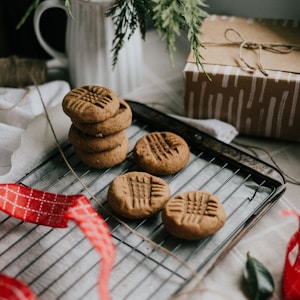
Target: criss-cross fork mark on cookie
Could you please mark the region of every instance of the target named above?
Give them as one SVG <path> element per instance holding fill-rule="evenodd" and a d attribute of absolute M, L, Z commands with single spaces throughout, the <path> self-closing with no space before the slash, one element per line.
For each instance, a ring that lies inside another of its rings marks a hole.
<path fill-rule="evenodd" d="M 188 145 L 184 139 L 178 135 L 171 132 L 166 131 L 164 132 L 155 132 L 149 133 L 142 137 L 137 141 L 133 150 L 133 156 L 136 163 L 145 171 L 150 173 L 154 175 L 170 175 L 175 173 L 182 169 L 187 163 L 189 159 L 190 155 L 190 151 Z"/>
<path fill-rule="evenodd" d="M 218 217 L 217 213 L 218 205 L 217 201 L 208 194 L 206 193 L 188 193 L 184 196 L 180 195 L 173 200 L 169 205 L 171 211 L 180 215 L 181 223 L 195 223 L 200 224 L 204 216 L 211 217 L 209 218 L 214 218 Z"/>
<path fill-rule="evenodd" d="M 165 204 L 171 197 L 170 190 L 168 185 L 162 178 L 151 175 L 145 172 L 132 171 L 116 177 L 110 184 L 107 196 L 108 203 L 115 212 L 125 217 L 133 219 L 137 219 L 151 216 L 160 211 Z"/>
<path fill-rule="evenodd" d="M 189 214 L 198 214 L 205 215 L 213 217 L 216 216 L 216 212 L 218 207 L 218 205 L 215 200 L 211 199 L 211 198 L 208 194 L 204 193 L 189 193 L 187 197 L 187 205 L 186 212 Z"/>
<path fill-rule="evenodd" d="M 89 89 L 82 89 L 77 92 L 79 99 L 80 97 L 83 101 L 92 103 L 93 104 L 102 108 L 105 108 L 109 103 L 113 101 L 113 99 L 108 91 L 109 90 L 103 89 L 105 88 L 100 89 L 98 88 L 92 87 Z M 79 92 L 82 91 L 82 93 Z"/>
<path fill-rule="evenodd" d="M 162 220 L 167 230 L 176 237 L 184 239 L 193 240 L 203 238 L 215 233 L 226 223 L 226 213 L 222 203 L 218 200 L 216 196 L 207 192 L 198 190 L 185 192 L 174 197 L 167 202 L 162 211 Z"/>
<path fill-rule="evenodd" d="M 151 150 L 153 155 L 155 156 L 157 160 L 170 159 L 176 155 L 179 155 L 179 151 L 178 148 L 181 144 L 179 140 L 178 140 L 176 136 L 158 132 L 154 132 L 156 133 L 150 134 L 147 137 L 147 141 Z"/>
<path fill-rule="evenodd" d="M 155 206 L 157 197 L 161 197 L 165 192 L 165 186 L 158 182 L 152 179 L 154 177 L 149 177 L 139 176 L 135 175 L 135 176 L 128 177 L 127 182 L 128 182 L 129 190 L 131 195 L 130 199 L 132 203 L 128 203 L 132 208 L 136 208 L 151 209 L 151 207 Z"/>
<path fill-rule="evenodd" d="M 92 104 L 101 108 L 104 108 L 112 102 L 114 101 L 114 99 L 111 94 L 108 90 L 104 88 L 92 87 L 85 87 L 87 88 L 82 87 L 82 88 L 75 89 L 69 94 L 79 101 L 76 101 L 72 102 L 73 107 L 77 109 L 79 109 L 85 105 L 90 104 Z"/>
<path fill-rule="evenodd" d="M 116 114 L 118 110 L 120 105 L 120 101 L 118 97 L 110 90 L 104 87 L 96 86 L 86 86 L 78 88 L 72 90 L 64 97 L 62 105 L 65 112 L 69 116 L 74 119 L 84 123 L 91 123 L 100 122 L 105 120 L 111 117 Z"/>

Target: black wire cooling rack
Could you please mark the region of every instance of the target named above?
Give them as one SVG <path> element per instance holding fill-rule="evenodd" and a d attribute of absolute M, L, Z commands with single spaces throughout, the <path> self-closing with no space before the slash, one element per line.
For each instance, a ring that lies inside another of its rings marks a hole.
<path fill-rule="evenodd" d="M 112 299 L 167 299 L 184 289 L 194 278 L 194 274 L 185 264 L 203 276 L 208 269 L 213 267 L 274 203 L 285 190 L 285 181 L 280 172 L 273 167 L 229 145 L 223 143 L 181 122 L 142 104 L 128 100 L 133 112 L 133 121 L 131 127 L 127 129 L 130 145 L 128 157 L 123 163 L 110 169 L 94 170 L 81 163 L 75 155 L 72 146 L 66 141 L 62 146 L 64 153 L 80 180 L 76 179 L 63 160 L 59 152 L 50 153 L 45 161 L 17 182 L 31 187 L 58 193 L 86 193 L 81 180 L 106 209 L 102 210 L 97 203 L 91 200 L 95 208 L 105 219 L 111 231 L 117 251 L 117 255 L 110 281 L 110 288 Z M 198 241 L 185 241 L 170 236 L 165 230 L 159 214 L 153 217 L 136 221 L 123 219 L 127 224 L 141 235 L 137 235 L 117 221 L 106 210 L 110 210 L 106 200 L 107 189 L 112 179 L 119 174 L 138 169 L 132 159 L 131 152 L 138 138 L 151 131 L 171 131 L 185 138 L 190 147 L 191 157 L 187 166 L 175 175 L 162 177 L 168 182 L 173 196 L 184 191 L 198 189 L 207 191 L 216 195 L 224 205 L 227 215 L 226 225 L 214 235 Z M 0 272 L 23 280 L 33 289 L 40 299 L 97 299 L 97 283 L 100 258 L 78 228 L 73 224 L 64 229 L 55 229 L 22 222 L 1 213 L 0 242 Z M 147 238 L 168 251 L 171 255 L 146 241 Z"/>

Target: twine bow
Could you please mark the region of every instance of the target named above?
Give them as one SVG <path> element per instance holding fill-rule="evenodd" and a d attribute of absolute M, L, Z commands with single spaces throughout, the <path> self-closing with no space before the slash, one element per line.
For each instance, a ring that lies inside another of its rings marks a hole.
<path fill-rule="evenodd" d="M 257 69 L 266 76 L 269 76 L 263 65 L 262 50 L 263 50 L 279 54 L 287 54 L 293 52 L 291 51 L 300 50 L 300 45 L 293 44 L 275 43 L 261 43 L 254 41 L 250 41 L 244 38 L 242 34 L 238 30 L 234 28 L 229 28 L 225 30 L 224 35 L 225 39 L 230 43 L 204 43 L 210 45 L 217 45 L 226 46 L 231 45 L 239 47 L 239 58 L 250 70 L 254 71 Z M 245 58 L 243 51 L 245 49 L 254 50 L 258 50 L 257 58 L 258 57 L 257 67 L 250 65 Z M 236 38 L 228 36 L 233 33 Z"/>

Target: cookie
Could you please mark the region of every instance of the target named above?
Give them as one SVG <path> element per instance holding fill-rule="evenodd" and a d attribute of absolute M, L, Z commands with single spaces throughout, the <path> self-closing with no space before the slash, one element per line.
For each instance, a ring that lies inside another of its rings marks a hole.
<path fill-rule="evenodd" d="M 173 133 L 169 132 L 152 132 L 142 137 L 137 141 L 133 150 L 133 157 L 138 166 L 145 171 L 155 175 L 170 175 L 175 173 L 182 169 L 187 163 L 189 159 L 190 155 L 189 147 L 183 138 Z"/>
<path fill-rule="evenodd" d="M 226 223 L 226 214 L 223 206 L 219 201 L 216 196 L 207 192 L 196 190 L 183 193 L 176 196 L 169 200 L 162 210 L 162 220 L 165 227 L 171 234 L 179 238 L 190 240 L 200 239 L 215 233 Z"/>
<path fill-rule="evenodd" d="M 90 123 L 94 123 L 103 121 L 111 117 L 116 114 L 119 108 L 120 104 L 119 98 L 117 96 L 114 92 L 107 88 L 99 86 L 90 85 L 78 88 L 72 89 L 64 98 L 62 102 L 62 107 L 65 114 L 69 116 L 72 120 L 76 120 L 77 122 Z"/>
<path fill-rule="evenodd" d="M 98 137 L 87 135 L 83 133 L 72 124 L 69 131 L 69 140 L 72 145 L 76 148 L 79 148 L 87 152 L 99 152 L 103 151 L 110 150 L 120 145 L 124 138 L 125 138 L 126 134 L 125 130 L 103 137 Z"/>
<path fill-rule="evenodd" d="M 79 148 L 74 148 L 77 156 L 82 162 L 91 167 L 97 169 L 109 168 L 119 164 L 125 160 L 127 156 L 129 147 L 129 143 L 128 138 L 126 135 L 125 137 L 120 143 L 118 146 L 110 150 L 91 153 L 93 152 L 87 152 Z"/>
<path fill-rule="evenodd" d="M 161 210 L 164 205 L 170 198 L 170 192 L 168 184 L 162 179 L 144 172 L 129 172 L 125 174 L 117 176 L 110 184 L 107 196 L 108 203 L 116 213 L 125 217 L 132 219 L 137 219 L 151 216 Z"/>
<path fill-rule="evenodd" d="M 99 136 L 106 136 L 123 130 L 127 128 L 131 125 L 132 119 L 132 112 L 130 107 L 126 101 L 120 99 L 120 105 L 118 110 L 116 114 L 110 118 L 102 122 L 92 123 L 86 123 L 78 122 L 72 119 L 73 124 L 79 129 L 83 132 L 90 135 Z"/>

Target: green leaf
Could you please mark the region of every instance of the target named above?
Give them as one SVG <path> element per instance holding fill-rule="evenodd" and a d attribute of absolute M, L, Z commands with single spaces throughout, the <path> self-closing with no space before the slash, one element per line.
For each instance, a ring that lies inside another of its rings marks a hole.
<path fill-rule="evenodd" d="M 273 279 L 271 275 L 264 265 L 256 259 L 250 256 L 249 251 L 247 254 L 247 259 L 246 264 L 244 270 L 244 277 L 247 283 L 251 296 L 251 300 L 265 300 L 269 298 L 273 294 L 274 288 L 274 283 Z"/>
<path fill-rule="evenodd" d="M 28 7 L 24 15 L 21 19 L 16 26 L 17 31 L 19 29 L 20 29 L 29 17 L 32 12 L 34 11 L 39 4 L 41 0 L 33 0 L 33 1 Z"/>

